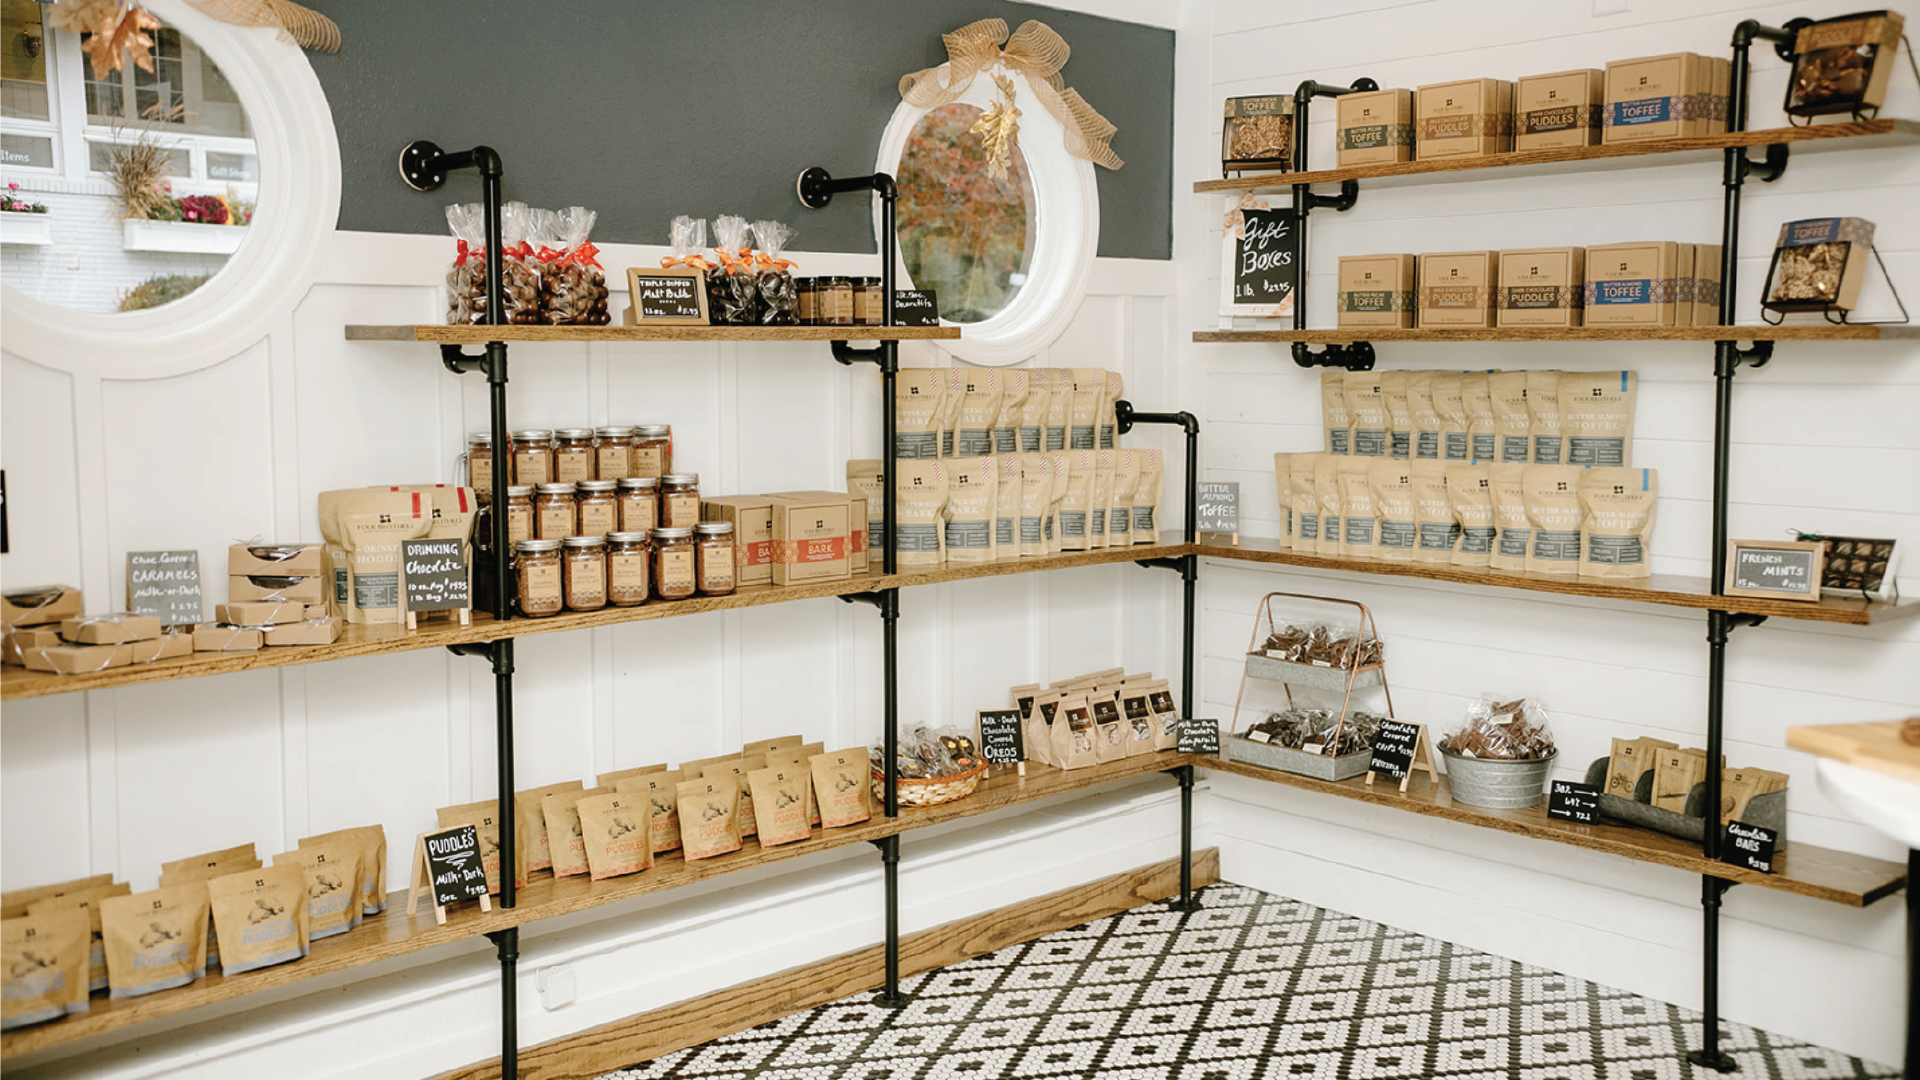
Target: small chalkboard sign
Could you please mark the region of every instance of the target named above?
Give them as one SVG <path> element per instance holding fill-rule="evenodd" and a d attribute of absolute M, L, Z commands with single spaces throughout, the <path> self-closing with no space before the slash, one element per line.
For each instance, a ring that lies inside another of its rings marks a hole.
<path fill-rule="evenodd" d="M 1293 314 L 1298 277 L 1295 255 L 1293 212 L 1290 208 L 1271 208 L 1265 199 L 1247 198 L 1229 206 L 1224 222 L 1222 240 L 1223 316 L 1286 318 Z"/>
<path fill-rule="evenodd" d="M 1179 753 L 1200 754 L 1216 754 L 1220 753 L 1219 734 L 1219 723 L 1217 718 L 1186 718 L 1179 721 L 1177 748 Z"/>
<path fill-rule="evenodd" d="M 1399 791 L 1407 791 L 1412 774 L 1417 769 L 1426 769 L 1431 780 L 1434 774 L 1429 743 L 1425 725 L 1386 720 L 1381 720 L 1371 753 L 1366 784 L 1370 788 L 1380 773 L 1399 781 Z"/>
<path fill-rule="evenodd" d="M 205 618 L 197 550 L 130 552 L 127 557 L 128 612 L 157 617 L 167 626 L 199 623 Z"/>
<path fill-rule="evenodd" d="M 1025 750 L 1022 717 L 1019 710 L 983 710 L 976 713 L 981 751 L 988 762 L 996 764 L 1013 764 L 1019 766 L 1019 774 L 1024 775 Z"/>
<path fill-rule="evenodd" d="M 1763 873 L 1774 873 L 1772 865 L 1776 849 L 1777 834 L 1766 828 L 1735 821 L 1726 823 L 1721 856 L 1724 862 Z"/>
<path fill-rule="evenodd" d="M 1574 781 L 1552 780 L 1549 786 L 1547 812 L 1549 817 L 1581 824 L 1593 824 L 1597 820 L 1599 789 L 1593 785 Z"/>
<path fill-rule="evenodd" d="M 630 299 L 628 318 L 633 324 L 704 325 L 709 323 L 705 277 L 697 267 L 675 267 L 652 270 L 633 267 L 628 268 Z"/>
<path fill-rule="evenodd" d="M 464 540 L 457 538 L 403 540 L 402 566 L 408 629 L 415 628 L 415 613 L 458 610 L 462 625 L 470 623 L 471 595 L 471 577 Z"/>
<path fill-rule="evenodd" d="M 1198 487 L 1198 513 L 1196 528 L 1198 532 L 1229 536 L 1237 546 L 1239 482 L 1199 482 Z"/>
<path fill-rule="evenodd" d="M 900 326 L 932 327 L 940 325 L 936 294 L 934 290 L 896 290 L 894 305 L 894 324 Z"/>
<path fill-rule="evenodd" d="M 1819 598 L 1825 546 L 1816 542 L 1732 540 L 1729 545 L 1724 591 L 1727 595 L 1771 599 L 1818 602 Z"/>
<path fill-rule="evenodd" d="M 487 880 L 476 828 L 470 824 L 454 828 L 422 833 L 417 837 L 407 911 L 411 916 L 421 896 L 429 897 L 433 905 L 437 924 L 445 924 L 445 908 L 452 904 L 477 898 L 483 911 L 491 911 Z"/>

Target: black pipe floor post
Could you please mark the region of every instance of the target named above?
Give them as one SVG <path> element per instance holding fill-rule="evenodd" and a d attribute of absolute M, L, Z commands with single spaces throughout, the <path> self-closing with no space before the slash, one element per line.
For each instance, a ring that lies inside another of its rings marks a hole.
<path fill-rule="evenodd" d="M 1907 1000 L 1905 1038 L 1904 1073 L 1906 1077 L 1920 1077 L 1920 956 L 1916 955 L 1916 939 L 1920 937 L 1920 896 L 1916 896 L 1916 883 L 1920 883 L 1920 849 L 1910 849 L 1906 890 L 1907 936 Z"/>

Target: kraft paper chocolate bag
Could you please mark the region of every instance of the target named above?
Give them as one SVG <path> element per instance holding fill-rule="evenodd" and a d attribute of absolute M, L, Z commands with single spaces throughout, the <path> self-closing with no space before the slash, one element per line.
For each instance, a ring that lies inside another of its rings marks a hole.
<path fill-rule="evenodd" d="M 1127 725 L 1128 756 L 1152 753 L 1154 749 L 1156 724 L 1151 701 L 1152 679 L 1124 686 L 1120 694 L 1120 708 Z"/>
<path fill-rule="evenodd" d="M 1077 455 L 1068 453 L 1052 455 L 1054 470 L 1053 484 L 1047 518 L 1043 525 L 1043 535 L 1046 541 L 1049 554 L 1056 554 L 1064 550 L 1064 538 L 1061 517 L 1069 489 L 1072 484 Z"/>
<path fill-rule="evenodd" d="M 1373 558 L 1377 555 L 1376 534 L 1378 521 L 1371 489 L 1371 461 L 1367 456 L 1356 455 L 1338 463 L 1338 474 L 1342 533 L 1340 541 L 1340 555 L 1345 558 Z"/>
<path fill-rule="evenodd" d="M 157 882 L 161 888 L 207 881 L 217 876 L 242 870 L 259 868 L 264 864 L 254 854 L 254 844 L 249 843 L 235 847 L 162 864 L 162 871 Z M 218 944 L 210 919 L 207 925 L 208 938 L 204 959 L 204 965 L 216 965 L 220 963 Z"/>
<path fill-rule="evenodd" d="M 113 884 L 113 874 L 106 873 L 55 884 L 29 887 L 0 894 L 0 919 L 22 918 L 27 915 L 31 904 L 39 900 L 92 889 Z"/>
<path fill-rule="evenodd" d="M 938 568 L 944 563 L 945 551 L 943 540 L 942 515 L 947 499 L 947 479 L 950 463 L 922 461 L 897 461 L 894 468 L 896 493 L 895 512 L 898 520 L 890 524 L 891 536 L 896 546 L 897 566 L 901 571 Z"/>
<path fill-rule="evenodd" d="M 1370 371 L 1349 371 L 1344 373 L 1344 382 L 1351 427 L 1349 450 L 1351 456 L 1376 457 L 1387 456 L 1389 448 L 1390 419 L 1383 392 L 1382 373 Z"/>
<path fill-rule="evenodd" d="M 1388 417 L 1388 454 L 1390 458 L 1405 460 L 1411 457 L 1415 426 L 1409 388 L 1409 373 L 1402 371 L 1387 371 L 1378 374 L 1382 398 Z"/>
<path fill-rule="evenodd" d="M 804 736 L 795 734 L 770 738 L 744 744 L 742 748 L 742 757 L 749 757 L 756 754 L 766 754 L 778 751 L 788 751 L 797 749 L 805 743 Z"/>
<path fill-rule="evenodd" d="M 452 807 L 440 808 L 437 812 L 438 823 L 442 829 L 471 824 L 475 829 L 490 894 L 499 894 L 502 870 L 499 834 L 498 803 L 492 799 Z M 525 880 L 516 877 L 516 887 L 524 886 Z"/>
<path fill-rule="evenodd" d="M 644 792 L 651 801 L 650 828 L 652 851 L 656 855 L 680 849 L 682 845 L 677 798 L 678 785 L 686 780 L 684 773 L 676 770 L 656 773 L 618 782 L 616 790 Z"/>
<path fill-rule="evenodd" d="M 1124 759 L 1129 754 L 1131 738 L 1125 719 L 1120 711 L 1117 688 L 1091 697 L 1090 701 L 1095 727 L 1095 760 L 1101 763 Z"/>
<path fill-rule="evenodd" d="M 551 869 L 552 859 L 544 812 L 544 797 L 551 793 L 580 790 L 585 786 L 581 781 L 573 780 L 520 791 L 515 793 L 515 836 L 518 880 L 525 880 L 532 871 Z M 600 777 L 596 786 L 610 787 L 615 781 Z"/>
<path fill-rule="evenodd" d="M 131 895 L 131 886 L 125 882 L 97 886 L 57 896 L 41 898 L 29 905 L 26 916 L 37 916 L 78 911 L 87 917 L 89 942 L 84 981 L 87 992 L 108 989 L 108 980 L 102 935 L 100 903 L 109 897 Z"/>
<path fill-rule="evenodd" d="M 1047 369 L 1051 377 L 1052 391 L 1050 395 L 1043 451 L 1049 453 L 1062 453 L 1069 449 L 1068 436 L 1074 403 L 1074 381 L 1072 369 Z"/>
<path fill-rule="evenodd" d="M 1097 449 L 1118 449 L 1118 444 L 1117 403 L 1124 395 L 1124 378 L 1117 372 L 1107 370 L 1105 391 L 1100 406 L 1098 417 Z"/>
<path fill-rule="evenodd" d="M 956 367 L 944 370 L 944 395 L 942 400 L 938 423 L 940 435 L 940 459 L 946 459 L 956 456 L 956 430 L 964 398 L 967 379 L 967 369 Z"/>
<path fill-rule="evenodd" d="M 1470 461 L 1471 439 L 1471 426 L 1464 397 L 1462 375 L 1457 372 L 1438 371 L 1431 374 L 1431 383 L 1434 408 L 1441 421 L 1440 436 L 1440 458 L 1448 463 Z"/>
<path fill-rule="evenodd" d="M 992 428 L 992 455 L 1001 456 L 1019 453 L 1021 419 L 1028 394 L 1029 372 L 1019 369 L 1004 369 L 997 372 L 1001 383 L 1000 405 Z"/>
<path fill-rule="evenodd" d="M 1452 566 L 1489 567 L 1498 534 L 1498 523 L 1493 498 L 1490 465 L 1453 465 L 1446 466 L 1446 489 L 1448 499 L 1462 531 L 1451 560 Z"/>
<path fill-rule="evenodd" d="M 1099 368 L 1072 368 L 1073 389 L 1070 408 L 1067 450 L 1072 451 L 1093 451 L 1098 449 L 1097 441 L 1100 410 L 1106 395 L 1106 371 Z"/>
<path fill-rule="evenodd" d="M 139 996 L 188 984 L 204 976 L 210 923 L 207 882 L 196 881 L 132 895 L 106 898 L 100 904 L 111 999 Z"/>
<path fill-rule="evenodd" d="M 1416 460 L 1437 461 L 1442 459 L 1442 440 L 1446 425 L 1434 398 L 1434 384 L 1436 373 L 1428 371 L 1407 372 L 1408 408 L 1413 420 L 1412 458 Z"/>
<path fill-rule="evenodd" d="M 548 839 L 551 871 L 556 878 L 589 873 L 592 868 L 587 853 L 584 829 L 577 810 L 580 799 L 614 793 L 614 789 L 598 787 L 592 789 L 574 788 L 551 792 L 542 796 L 542 815 Z M 634 783 L 638 781 L 623 781 L 619 783 Z"/>
<path fill-rule="evenodd" d="M 1558 400 L 1559 371 L 1528 371 L 1527 376 L 1527 402 L 1531 421 L 1530 428 L 1533 446 L 1532 462 L 1539 464 L 1564 464 L 1563 446 L 1564 442 Z"/>
<path fill-rule="evenodd" d="M 1650 547 L 1659 488 L 1657 469 L 1593 468 L 1581 471 L 1578 494 L 1583 513 L 1584 546 L 1579 571 L 1582 576 L 1618 579 L 1650 577 Z"/>
<path fill-rule="evenodd" d="M 1059 702 L 1064 695 L 1060 691 L 1050 689 L 1036 692 L 1032 708 L 1023 721 L 1023 736 L 1029 760 L 1048 765 L 1054 764 L 1051 749 L 1051 733 Z"/>
<path fill-rule="evenodd" d="M 1342 455 L 1348 454 L 1351 423 L 1351 415 L 1347 403 L 1345 383 L 1346 372 L 1341 370 L 1328 370 L 1321 373 L 1321 387 L 1323 422 L 1325 438 L 1324 452 Z"/>
<path fill-rule="evenodd" d="M 878 554 L 884 552 L 887 539 L 885 516 L 883 462 L 877 459 L 857 459 L 848 461 L 847 470 L 848 493 L 866 498 L 868 514 L 868 548 Z"/>
<path fill-rule="evenodd" d="M 1414 559 L 1418 528 L 1418 518 L 1413 483 L 1413 460 L 1375 459 L 1369 468 L 1369 481 L 1377 523 L 1374 553 L 1383 561 L 1410 562 Z"/>
<path fill-rule="evenodd" d="M 1558 401 L 1561 429 L 1565 443 L 1564 464 L 1578 466 L 1631 467 L 1637 395 L 1637 373 L 1628 370 L 1594 372 L 1561 372 L 1558 381 Z"/>
<path fill-rule="evenodd" d="M 766 768 L 780 771 L 790 776 L 799 775 L 805 776 L 804 820 L 809 827 L 820 827 L 821 821 L 818 798 L 814 790 L 812 777 L 811 757 L 824 751 L 824 745 L 816 743 L 798 750 L 779 752 L 767 756 Z M 763 835 L 761 842 L 764 846 L 767 842 Z"/>
<path fill-rule="evenodd" d="M 1064 455 L 1070 464 L 1064 498 L 1060 501 L 1059 518 L 1059 550 L 1066 551 L 1088 550 L 1090 546 L 1090 510 L 1098 459 L 1096 451 L 1082 450 Z"/>
<path fill-rule="evenodd" d="M 1314 463 L 1314 486 L 1319 512 L 1319 534 L 1314 553 L 1322 556 L 1339 557 L 1341 553 L 1342 531 L 1342 490 L 1340 480 L 1340 465 L 1349 458 L 1329 454 L 1322 456 Z"/>
<path fill-rule="evenodd" d="M 1137 456 L 1138 478 L 1132 495 L 1132 539 L 1134 544 L 1155 544 L 1159 543 L 1160 511 L 1164 477 L 1164 465 L 1163 452 L 1157 448 L 1134 451 Z"/>
<path fill-rule="evenodd" d="M 940 425 L 946 382 L 945 372 L 936 368 L 901 368 L 897 374 L 895 384 L 895 430 L 894 457 L 901 459 L 937 459 L 940 455 Z"/>
<path fill-rule="evenodd" d="M 1048 553 L 1044 527 L 1052 497 L 1054 466 L 1054 457 L 1043 454 L 1021 454 L 1020 459 L 1020 513 L 1018 539 L 1018 552 L 1021 557 L 1043 556 Z"/>
<path fill-rule="evenodd" d="M 1448 467 L 1441 461 L 1415 458 L 1411 472 L 1416 526 L 1416 540 L 1412 561 L 1433 564 L 1450 564 L 1461 535 L 1461 526 L 1452 506 L 1447 486 Z"/>
<path fill-rule="evenodd" d="M 952 456 L 956 458 L 977 458 L 994 454 L 994 429 L 999 416 L 1003 397 L 1000 370 L 967 367 L 950 369 L 951 374 L 957 375 L 962 395 L 955 425 L 955 436 Z"/>
<path fill-rule="evenodd" d="M 308 940 L 313 941 L 348 932 L 362 921 L 363 887 L 359 840 L 344 836 L 331 841 L 301 846 L 292 851 L 277 854 L 273 860 L 274 866 L 293 865 L 303 870 Z"/>
<path fill-rule="evenodd" d="M 1071 769 L 1087 767 L 1097 763 L 1096 733 L 1091 704 L 1087 693 L 1082 690 L 1067 693 L 1058 705 L 1051 734 L 1053 744 L 1051 748 L 1057 767 Z"/>
<path fill-rule="evenodd" d="M 4 964 L 4 981 L 0 983 L 0 1030 L 8 1030 L 89 1011 L 89 965 L 92 915 L 90 910 L 71 907 L 0 921 L 0 964 Z"/>
<path fill-rule="evenodd" d="M 759 845 L 764 848 L 808 839 L 811 835 L 808 812 L 811 787 L 811 769 L 780 766 L 771 766 L 749 772 L 747 779 L 755 801 L 759 827 Z"/>
<path fill-rule="evenodd" d="M 977 565 L 994 561 L 996 555 L 995 534 L 999 464 L 993 457 L 959 456 L 944 464 L 946 475 L 946 502 L 942 514 L 942 544 L 947 565 Z"/>
<path fill-rule="evenodd" d="M 352 838 L 359 848 L 362 888 L 362 916 L 380 914 L 387 906 L 386 874 L 387 868 L 387 849 L 384 827 L 378 824 L 333 831 L 301 839 L 297 842 L 300 847 L 326 843 L 343 838 Z"/>
<path fill-rule="evenodd" d="M 303 958 L 309 951 L 306 871 L 296 862 L 216 877 L 206 883 L 213 922 L 219 939 L 222 975 L 227 976 Z"/>
<path fill-rule="evenodd" d="M 619 782 L 644 776 L 652 773 L 665 771 L 669 768 L 665 762 L 650 765 L 618 770 L 597 774 L 595 778 L 595 786 L 613 790 Z M 557 787 L 552 790 L 565 790 Z"/>
<path fill-rule="evenodd" d="M 1316 553 L 1319 540 L 1320 506 L 1314 478 L 1317 462 L 1329 456 L 1322 453 L 1297 453 L 1290 456 L 1289 465 L 1289 489 L 1292 502 L 1293 549 L 1308 554 Z"/>
<path fill-rule="evenodd" d="M 746 777 L 749 772 L 765 766 L 765 754 L 743 755 L 739 758 L 707 766 L 702 771 L 702 778 L 719 773 L 725 773 L 734 777 L 739 788 L 738 816 L 742 838 L 757 836 L 757 818 L 756 809 Z"/>
<path fill-rule="evenodd" d="M 1579 572 L 1583 548 L 1582 513 L 1579 491 L 1582 470 L 1574 466 L 1535 465 L 1526 467 L 1522 480 L 1523 494 L 1532 535 L 1525 563 L 1526 570 L 1533 573 L 1575 574 Z"/>
<path fill-rule="evenodd" d="M 1527 556 L 1532 544 L 1532 526 L 1527 511 L 1524 481 L 1526 466 L 1507 464 L 1488 465 L 1491 484 L 1491 491 L 1498 536 L 1488 564 L 1496 571 L 1523 572 L 1526 568 Z"/>
<path fill-rule="evenodd" d="M 1017 560 L 1021 554 L 1020 527 L 1024 494 L 1022 456 L 1018 453 L 1009 453 L 996 457 L 997 476 L 995 486 L 994 539 L 995 561 Z"/>
<path fill-rule="evenodd" d="M 1525 371 L 1495 371 L 1488 375 L 1490 400 L 1498 436 L 1498 462 L 1505 464 L 1527 464 L 1532 462 L 1532 415 L 1528 403 L 1528 387 L 1529 373 Z"/>
<path fill-rule="evenodd" d="M 1293 544 L 1294 521 L 1291 478 L 1291 461 L 1295 455 L 1288 453 L 1275 453 L 1273 457 L 1279 526 L 1277 530 L 1278 546 L 1283 549 L 1291 548 Z"/>
<path fill-rule="evenodd" d="M 421 492 L 405 492 L 382 489 L 365 489 L 337 495 L 333 503 L 347 557 L 351 602 L 347 611 L 348 622 L 374 624 L 401 621 L 400 590 L 402 541 L 427 537 L 434 525 L 432 496 Z"/>
<path fill-rule="evenodd" d="M 1088 490 L 1088 549 L 1093 550 L 1103 549 L 1108 546 L 1106 522 L 1115 475 L 1115 452 L 1111 450 L 1094 451 L 1095 465 L 1093 477 Z"/>
<path fill-rule="evenodd" d="M 743 846 L 739 830 L 738 808 L 739 794 L 737 779 L 730 774 L 718 774 L 680 783 L 676 791 L 684 856 L 689 862 L 737 851 Z"/>
<path fill-rule="evenodd" d="M 1469 443 L 1468 447 L 1469 461 L 1491 464 L 1498 461 L 1499 429 L 1491 394 L 1490 373 L 1469 371 L 1462 374 L 1462 394 L 1468 422 Z"/>
<path fill-rule="evenodd" d="M 1140 451 L 1131 450 L 1113 450 L 1112 454 L 1114 465 L 1113 479 L 1107 503 L 1106 530 L 1109 547 L 1127 546 L 1133 543 L 1132 526 L 1133 495 L 1139 484 Z"/>
<path fill-rule="evenodd" d="M 1020 410 L 1017 448 L 1020 453 L 1044 453 L 1047 423 L 1052 395 L 1052 373 L 1046 369 L 1033 369 L 1026 372 L 1026 396 Z"/>
<path fill-rule="evenodd" d="M 1156 751 L 1177 749 L 1178 742 L 1180 714 L 1165 680 L 1157 680 L 1149 686 L 1151 704 L 1156 720 L 1154 727 L 1154 747 Z"/>
<path fill-rule="evenodd" d="M 823 826 L 831 828 L 857 824 L 871 819 L 870 778 L 869 758 L 865 748 L 861 747 L 814 755 L 810 760 L 814 789 L 820 805 Z"/>
<path fill-rule="evenodd" d="M 592 796 L 578 800 L 574 807 L 580 823 L 591 880 L 601 880 L 651 868 L 654 863 L 651 839 L 652 803 L 647 793 L 635 791 Z"/>

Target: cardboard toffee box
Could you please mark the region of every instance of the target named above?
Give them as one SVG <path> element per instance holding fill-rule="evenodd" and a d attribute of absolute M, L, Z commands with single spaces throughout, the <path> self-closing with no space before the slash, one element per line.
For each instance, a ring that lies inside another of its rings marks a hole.
<path fill-rule="evenodd" d="M 1293 132 L 1295 102 L 1290 94 L 1235 97 L 1225 99 L 1221 156 L 1223 173 L 1253 170 L 1290 170 L 1292 166 Z"/>
<path fill-rule="evenodd" d="M 773 545 L 772 526 L 772 497 L 763 495 L 720 496 L 701 500 L 702 521 L 729 522 L 734 525 L 736 584 L 740 586 L 769 584 L 772 580 Z"/>
<path fill-rule="evenodd" d="M 1501 327 L 1581 327 L 1584 302 L 1583 281 L 1585 250 L 1578 247 L 1507 250 L 1500 252 L 1497 300 L 1497 325 Z"/>
<path fill-rule="evenodd" d="M 1342 167 L 1366 164 L 1407 162 L 1414 159 L 1414 118 L 1412 92 L 1406 89 L 1390 89 L 1342 95 L 1336 98 L 1337 124 L 1336 142 L 1337 164 Z"/>
<path fill-rule="evenodd" d="M 1692 266 L 1691 322 L 1685 325 L 1702 326 L 1720 326 L 1722 246 L 1717 244 L 1695 244 L 1686 246 L 1693 248 Z"/>
<path fill-rule="evenodd" d="M 1790 221 L 1782 224 L 1767 281 L 1763 306 L 1780 313 L 1829 310 L 1849 311 L 1856 305 L 1868 262 L 1872 261 L 1873 223 L 1858 217 L 1827 217 Z"/>
<path fill-rule="evenodd" d="M 1785 99 L 1785 112 L 1804 117 L 1878 109 L 1883 104 L 1904 31 L 1904 17 L 1897 11 L 1883 10 L 1858 13 L 1822 20 L 1800 28 L 1795 38 L 1793 64 Z"/>
<path fill-rule="evenodd" d="M 1681 245 L 1671 240 L 1591 246 L 1586 251 L 1585 326 L 1676 326 L 1681 292 Z"/>
<path fill-rule="evenodd" d="M 1415 254 L 1405 253 L 1341 257 L 1338 262 L 1337 323 L 1338 328 L 1413 328 L 1415 315 L 1415 275 L 1417 260 Z"/>
<path fill-rule="evenodd" d="M 1495 325 L 1492 295 L 1499 255 L 1495 250 L 1445 253 L 1422 253 L 1418 261 L 1418 324 L 1422 329 L 1469 328 L 1489 328 Z"/>
<path fill-rule="evenodd" d="M 269 575 L 302 577 L 319 576 L 324 572 L 323 545 L 318 542 L 264 544 L 258 543 L 229 545 L 228 572 L 230 576 Z"/>
<path fill-rule="evenodd" d="M 1514 95 L 1514 150 L 1519 151 L 1597 145 L 1600 141 L 1602 104 L 1605 92 L 1605 73 L 1597 69 L 1583 69 L 1521 78 L 1516 81 Z"/>
<path fill-rule="evenodd" d="M 1417 94 L 1416 125 L 1416 155 L 1419 160 L 1482 156 L 1512 151 L 1513 82 L 1495 79 L 1471 79 L 1419 87 Z"/>
<path fill-rule="evenodd" d="M 772 583 L 780 586 L 849 578 L 851 574 L 851 504 L 844 495 L 832 497 L 802 495 L 789 498 L 771 498 L 773 543 Z"/>
<path fill-rule="evenodd" d="M 1679 53 L 1609 62 L 1606 69 L 1603 119 L 1603 142 L 1612 143 L 1715 134 L 1725 132 L 1731 67 L 1727 60 L 1690 53 Z"/>

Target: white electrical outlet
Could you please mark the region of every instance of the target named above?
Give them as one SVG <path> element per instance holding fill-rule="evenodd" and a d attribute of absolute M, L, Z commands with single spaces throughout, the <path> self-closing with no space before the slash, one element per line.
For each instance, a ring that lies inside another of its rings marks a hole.
<path fill-rule="evenodd" d="M 536 974 L 536 987 L 542 1006 L 550 1012 L 573 1003 L 577 995 L 575 972 L 568 964 L 559 964 L 539 969 Z"/>
<path fill-rule="evenodd" d="M 1592 15 L 1596 17 L 1616 15 L 1628 13 L 1631 9 L 1631 0 L 1592 0 Z"/>

